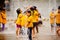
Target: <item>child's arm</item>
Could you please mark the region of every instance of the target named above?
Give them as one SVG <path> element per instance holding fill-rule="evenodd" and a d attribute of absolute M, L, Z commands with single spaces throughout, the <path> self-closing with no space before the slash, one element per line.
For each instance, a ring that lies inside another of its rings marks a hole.
<path fill-rule="evenodd" d="M 27 24 L 27 27 L 30 23 L 29 21 Z"/>
<path fill-rule="evenodd" d="M 2 15 L 1 13 L 2 19 L 6 19 L 6 15 L 2 13 Z"/>

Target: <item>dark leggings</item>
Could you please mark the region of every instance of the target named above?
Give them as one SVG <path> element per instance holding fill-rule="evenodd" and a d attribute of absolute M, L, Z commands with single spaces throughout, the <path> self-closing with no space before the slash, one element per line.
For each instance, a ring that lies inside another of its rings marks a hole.
<path fill-rule="evenodd" d="M 29 32 L 28 30 L 28 34 L 29 40 L 32 40 L 32 28 L 28 28 Z"/>
<path fill-rule="evenodd" d="M 5 26 L 6 25 L 2 23 L 2 30 L 4 30 Z"/>

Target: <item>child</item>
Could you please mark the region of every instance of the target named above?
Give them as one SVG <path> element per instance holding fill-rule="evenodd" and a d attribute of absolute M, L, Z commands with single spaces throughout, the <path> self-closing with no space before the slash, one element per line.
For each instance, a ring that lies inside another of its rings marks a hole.
<path fill-rule="evenodd" d="M 22 19 L 21 23 L 22 29 L 22 33 L 23 35 L 27 35 L 27 26 L 26 28 L 27 22 L 27 18 L 28 18 L 26 14 L 23 14 L 23 18 L 22 16 L 21 21 Z M 26 13 L 26 12 L 25 11 L 25 13 Z"/>
<path fill-rule="evenodd" d="M 38 14 L 39 14 L 37 9 L 36 6 L 32 6 L 34 7 L 34 19 L 33 24 L 35 24 L 37 33 L 38 33 L 38 18 L 39 18 Z"/>
<path fill-rule="evenodd" d="M 16 12 L 19 14 L 17 19 L 16 22 L 17 29 L 16 30 L 16 35 L 18 36 L 20 32 L 21 24 L 21 19 L 23 16 L 22 11 L 21 10 Z"/>
<path fill-rule="evenodd" d="M 57 30 L 58 35 L 60 35 L 60 5 L 58 8 L 58 11 L 55 16 L 56 16 L 56 20 Z"/>
<path fill-rule="evenodd" d="M 6 18 L 6 13 L 5 9 L 2 9 L 2 14 L 1 12 L 2 20 L 2 31 L 4 31 L 5 25 L 7 21 Z"/>
<path fill-rule="evenodd" d="M 50 18 L 51 30 L 52 31 L 54 27 L 55 18 L 54 9 L 52 9 L 52 12 L 50 14 Z"/>
<path fill-rule="evenodd" d="M 38 26 L 37 28 L 38 24 L 37 26 L 38 22 L 38 12 L 35 6 L 34 6 L 30 8 L 32 16 L 33 16 L 33 38 L 35 35 L 35 27 L 37 32 L 38 34 Z"/>
<path fill-rule="evenodd" d="M 32 34 L 33 22 L 33 16 L 31 16 L 31 11 L 28 10 L 26 13 L 27 17 L 28 15 L 27 23 L 28 21 L 27 25 L 28 31 L 28 36 L 29 40 L 32 40 Z"/>

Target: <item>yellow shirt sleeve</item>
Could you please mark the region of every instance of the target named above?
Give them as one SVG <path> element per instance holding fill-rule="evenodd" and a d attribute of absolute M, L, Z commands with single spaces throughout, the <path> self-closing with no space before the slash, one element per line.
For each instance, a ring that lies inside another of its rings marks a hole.
<path fill-rule="evenodd" d="M 2 13 L 2 16 L 5 20 L 6 18 L 6 13 Z"/>
<path fill-rule="evenodd" d="M 38 12 L 36 11 L 34 11 L 34 15 L 37 16 L 38 16 Z"/>

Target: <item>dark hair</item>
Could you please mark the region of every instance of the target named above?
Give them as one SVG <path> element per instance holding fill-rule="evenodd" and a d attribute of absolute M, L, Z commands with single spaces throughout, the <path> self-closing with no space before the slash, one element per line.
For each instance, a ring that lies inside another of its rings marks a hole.
<path fill-rule="evenodd" d="M 34 7 L 31 7 L 30 10 L 33 11 L 34 9 Z"/>
<path fill-rule="evenodd" d="M 0 13 L 2 10 L 2 8 L 0 8 Z"/>
<path fill-rule="evenodd" d="M 33 6 L 33 9 L 37 11 L 38 11 L 36 6 Z"/>
<path fill-rule="evenodd" d="M 18 15 L 20 12 L 21 14 L 21 11 L 19 7 L 16 11 Z"/>
<path fill-rule="evenodd" d="M 29 10 L 26 11 L 29 13 L 31 13 L 31 11 Z"/>
<path fill-rule="evenodd" d="M 2 9 L 2 11 L 5 11 L 5 9 Z"/>
<path fill-rule="evenodd" d="M 58 6 L 58 9 L 60 9 L 60 6 Z"/>
<path fill-rule="evenodd" d="M 35 6 L 33 6 L 33 7 L 35 11 L 37 7 Z"/>
<path fill-rule="evenodd" d="M 25 11 L 28 12 L 30 15 L 31 17 L 31 11 L 29 10 Z"/>

